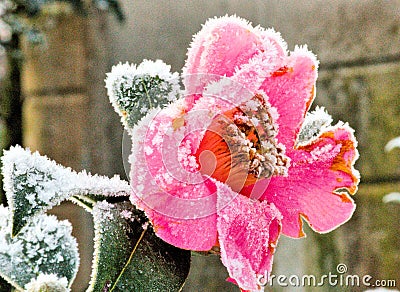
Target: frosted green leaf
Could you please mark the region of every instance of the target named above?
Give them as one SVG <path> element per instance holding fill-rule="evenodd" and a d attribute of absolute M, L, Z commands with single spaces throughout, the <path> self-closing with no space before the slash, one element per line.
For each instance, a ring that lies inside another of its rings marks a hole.
<path fill-rule="evenodd" d="M 121 63 L 113 67 L 111 72 L 107 74 L 106 82 L 106 86 L 109 98 L 114 107 L 116 112 L 121 116 L 121 121 L 129 132 L 137 123 L 142 118 L 152 109 L 165 107 L 168 104 L 178 99 L 180 94 L 179 77 L 179 73 L 170 73 L 170 66 L 159 60 L 154 61 L 144 60 L 139 66 Z"/>
<path fill-rule="evenodd" d="M 12 215 L 12 236 L 18 234 L 25 225 L 37 215 L 45 212 L 65 200 L 75 196 L 89 200 L 94 197 L 125 196 L 130 192 L 129 184 L 125 181 L 120 180 L 118 176 L 111 178 L 89 174 L 84 171 L 77 173 L 69 168 L 66 168 L 49 159 L 45 156 L 41 156 L 38 152 L 32 153 L 27 149 L 16 146 L 5 152 L 2 161 L 3 166 L 2 171 L 4 179 L 4 188 L 9 206 L 10 206 Z"/>
<path fill-rule="evenodd" d="M 68 220 L 58 221 L 55 216 L 43 215 L 36 216 L 17 236 L 11 237 L 9 225 L 11 225 L 9 209 L 0 205 L 0 276 L 6 280 L 18 290 L 23 290 L 27 284 L 37 282 L 44 275 L 52 275 L 59 279 L 59 285 L 63 285 L 67 292 L 75 277 L 79 266 L 79 257 L 76 239 L 71 235 L 72 227 Z"/>
<path fill-rule="evenodd" d="M 183 285 L 189 271 L 190 261 L 190 251 L 182 250 L 168 244 L 157 237 L 151 227 L 147 225 L 147 220 L 142 212 L 137 210 L 129 203 L 110 204 L 106 202 L 101 202 L 96 204 L 93 210 L 95 229 L 95 253 L 93 263 L 92 278 L 88 291 L 162 291 L 179 291 Z"/>

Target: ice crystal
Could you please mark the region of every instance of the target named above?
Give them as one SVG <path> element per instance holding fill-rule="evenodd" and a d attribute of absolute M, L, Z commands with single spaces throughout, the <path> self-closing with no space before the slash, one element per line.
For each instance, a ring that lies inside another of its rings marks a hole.
<path fill-rule="evenodd" d="M 62 166 L 44 156 L 41 156 L 38 152 L 32 153 L 27 149 L 16 146 L 5 152 L 2 159 L 3 167 L 2 171 L 4 178 L 4 188 L 6 192 L 7 199 L 12 211 L 13 230 L 12 234 L 15 235 L 26 225 L 30 218 L 49 209 L 67 199 L 75 195 L 93 195 L 114 196 L 127 195 L 130 190 L 128 183 L 124 181 L 120 180 L 118 176 L 111 178 L 95 175 L 91 175 L 85 171 L 78 173 L 70 169 Z"/>
<path fill-rule="evenodd" d="M 110 73 L 107 74 L 106 82 L 106 86 L 110 100 L 116 111 L 120 114 L 122 122 L 128 131 L 144 116 L 148 113 L 150 109 L 157 108 L 162 108 L 166 105 L 176 100 L 179 96 L 180 91 L 179 82 L 179 73 L 170 73 L 170 67 L 160 60 L 152 61 L 148 60 L 144 60 L 139 66 L 121 63 L 113 67 Z"/>
<path fill-rule="evenodd" d="M 42 275 L 54 275 L 61 280 L 60 285 L 66 282 L 61 278 L 65 278 L 67 282 L 67 286 L 73 281 L 77 272 L 79 264 L 79 257 L 76 239 L 71 236 L 72 226 L 68 221 L 58 221 L 55 216 L 43 215 L 36 216 L 19 234 L 13 238 L 9 232 L 10 228 L 10 209 L 0 205 L 0 275 L 15 287 L 20 290 L 27 285 L 31 287 L 49 278 Z M 51 291 L 69 291 L 67 290 L 48 290 Z M 38 290 L 30 290 L 26 288 L 30 291 L 40 291 Z"/>

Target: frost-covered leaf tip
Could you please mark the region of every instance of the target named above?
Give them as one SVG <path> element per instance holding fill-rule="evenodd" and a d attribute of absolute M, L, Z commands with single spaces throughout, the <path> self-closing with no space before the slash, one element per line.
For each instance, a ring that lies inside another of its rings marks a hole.
<path fill-rule="evenodd" d="M 159 60 L 154 61 L 144 60 L 140 65 L 120 64 L 113 66 L 105 81 L 109 98 L 116 111 L 121 117 L 121 121 L 129 132 L 136 125 L 138 121 L 152 109 L 157 108 L 162 108 L 179 98 L 180 91 L 179 80 L 179 73 L 170 73 L 170 66 Z"/>

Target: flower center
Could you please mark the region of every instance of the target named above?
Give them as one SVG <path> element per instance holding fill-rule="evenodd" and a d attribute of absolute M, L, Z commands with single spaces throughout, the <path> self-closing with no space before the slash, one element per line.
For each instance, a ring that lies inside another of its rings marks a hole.
<path fill-rule="evenodd" d="M 251 100 L 240 106 L 226 112 L 214 119 L 203 138 L 196 153 L 196 157 L 200 167 L 200 172 L 227 184 L 235 191 L 239 192 L 245 186 L 254 184 L 258 180 L 264 178 L 268 178 L 274 175 L 286 175 L 289 163 L 289 159 L 284 153 L 284 146 L 279 144 L 276 139 L 277 129 L 272 117 L 272 109 L 261 94 L 256 94 Z"/>

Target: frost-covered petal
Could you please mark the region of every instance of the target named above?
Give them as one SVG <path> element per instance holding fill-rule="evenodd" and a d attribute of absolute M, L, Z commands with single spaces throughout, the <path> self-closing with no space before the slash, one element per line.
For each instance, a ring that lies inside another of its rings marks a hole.
<path fill-rule="evenodd" d="M 287 59 L 285 65 L 265 79 L 261 87 L 262 90 L 268 95 L 270 104 L 277 109 L 279 116 L 277 120 L 279 127 L 278 140 L 285 145 L 288 151 L 292 149 L 296 141 L 297 135 L 300 129 L 307 111 L 313 100 L 315 95 L 315 84 L 317 77 L 317 72 L 318 62 L 314 54 L 308 51 L 306 47 L 296 47 L 295 49 Z"/>
<path fill-rule="evenodd" d="M 184 249 L 198 251 L 208 251 L 215 245 L 217 240 L 216 223 L 216 215 L 209 215 L 209 216 L 197 219 L 179 219 L 171 218 L 152 210 L 145 210 L 148 217 L 154 227 L 156 235 L 171 245 Z"/>
<path fill-rule="evenodd" d="M 221 251 L 221 259 L 223 263 L 227 268 L 230 277 L 234 279 L 240 288 L 245 290 L 262 291 L 257 281 L 260 278 L 268 278 L 271 271 L 273 256 L 281 227 L 280 223 L 281 215 L 274 205 L 268 203 L 250 199 L 240 195 L 235 196 L 234 192 L 229 187 L 224 184 L 217 182 L 218 194 L 218 225 L 219 240 Z M 234 198 L 226 205 L 226 197 Z M 219 206 L 222 202 L 223 206 Z"/>
<path fill-rule="evenodd" d="M 191 119 L 182 113 L 179 103 L 176 103 L 161 111 L 154 111 L 140 122 L 134 129 L 132 136 L 134 140 L 131 158 L 131 181 L 132 191 L 131 202 L 144 211 L 154 226 L 155 233 L 165 241 L 180 248 L 195 250 L 209 250 L 216 242 L 216 190 L 214 184 L 209 179 L 198 172 L 197 162 L 193 154 L 196 149 L 196 140 L 200 136 L 190 134 L 196 125 L 195 116 Z M 185 126 L 185 117 L 194 122 Z"/>
<path fill-rule="evenodd" d="M 198 33 L 194 37 L 187 54 L 188 57 L 183 71 L 184 75 L 201 73 L 214 74 L 218 76 L 231 76 L 237 67 L 246 62 L 258 51 L 255 45 L 259 40 L 252 27 L 247 21 L 238 17 L 230 17 L 226 16 L 224 17 L 209 19 Z"/>
<path fill-rule="evenodd" d="M 348 194 L 352 194 L 356 192 L 359 179 L 359 172 L 352 167 L 359 154 L 356 149 L 357 144 L 352 131 L 347 125 L 338 124 L 320 135 L 317 139 L 313 140 L 307 145 L 302 146 L 297 150 L 290 153 L 292 165 L 289 169 L 288 177 L 272 177 L 267 183 L 266 189 L 261 199 L 275 204 L 283 216 L 282 225 L 284 234 L 293 237 L 299 237 L 304 236 L 302 229 L 301 217 L 305 219 L 314 230 L 322 233 L 329 232 L 350 219 L 355 209 L 355 204 Z M 250 187 L 242 192 L 249 192 Z"/>
<path fill-rule="evenodd" d="M 184 82 L 187 92 L 191 97 L 193 102 L 198 98 L 192 94 L 201 94 L 208 83 L 218 81 L 222 76 L 231 77 L 239 72 L 240 77 L 237 78 L 236 82 L 244 82 L 243 85 L 250 85 L 252 80 L 258 77 L 257 74 L 261 73 L 260 68 L 269 71 L 266 68 L 275 66 L 278 60 L 282 58 L 286 53 L 286 44 L 280 36 L 280 34 L 271 29 L 266 30 L 259 27 L 254 27 L 247 21 L 235 16 L 226 16 L 218 18 L 209 19 L 198 34 L 194 36 L 192 44 L 188 51 L 188 57 L 183 72 Z M 257 71 L 256 75 L 253 74 Z"/>
<path fill-rule="evenodd" d="M 217 240 L 216 217 L 215 211 L 216 205 L 216 196 L 215 191 L 210 188 L 208 197 L 203 201 L 201 199 L 195 200 L 188 200 L 179 198 L 180 194 L 196 193 L 196 189 L 189 186 L 185 189 L 176 189 L 154 193 L 150 192 L 141 194 L 137 193 L 137 188 L 133 187 L 133 193 L 131 197 L 131 202 L 144 211 L 152 224 L 156 235 L 170 244 L 183 249 L 202 251 L 208 251 L 214 246 Z M 144 192 L 148 191 L 145 187 Z"/>

